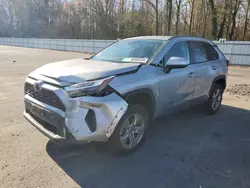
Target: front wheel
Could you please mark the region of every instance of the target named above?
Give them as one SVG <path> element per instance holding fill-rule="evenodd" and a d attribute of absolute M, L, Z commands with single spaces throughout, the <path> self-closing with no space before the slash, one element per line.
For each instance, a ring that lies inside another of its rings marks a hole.
<path fill-rule="evenodd" d="M 221 86 L 217 84 L 214 84 L 211 91 L 208 101 L 205 103 L 206 109 L 209 114 L 213 114 L 217 113 L 220 108 L 222 100 L 223 90 Z"/>
<path fill-rule="evenodd" d="M 149 119 L 147 110 L 141 105 L 138 104 L 130 106 L 127 111 L 121 119 L 109 141 L 109 143 L 113 149 L 117 152 L 121 152 L 125 153 L 130 152 L 137 148 L 143 141 L 145 137 L 146 131 L 148 127 L 148 125 Z"/>

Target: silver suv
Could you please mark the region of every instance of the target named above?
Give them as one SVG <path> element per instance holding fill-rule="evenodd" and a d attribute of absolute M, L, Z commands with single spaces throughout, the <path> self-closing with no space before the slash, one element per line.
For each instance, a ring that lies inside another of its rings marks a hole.
<path fill-rule="evenodd" d="M 227 61 L 216 45 L 212 42 L 203 38 L 189 37 L 144 36 L 120 40 L 88 59 L 77 59 L 47 64 L 28 75 L 25 85 L 25 108 L 24 115 L 26 119 L 45 135 L 54 140 L 69 140 L 85 142 L 108 142 L 115 150 L 126 152 L 134 150 L 143 140 L 152 119 L 201 103 L 210 114 L 214 114 L 219 110 L 222 99 L 223 92 L 226 87 L 227 67 Z"/>

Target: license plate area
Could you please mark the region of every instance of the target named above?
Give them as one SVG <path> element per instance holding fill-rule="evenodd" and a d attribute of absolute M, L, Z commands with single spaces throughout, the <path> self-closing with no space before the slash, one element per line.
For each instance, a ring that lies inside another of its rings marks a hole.
<path fill-rule="evenodd" d="M 45 108 L 41 106 L 39 106 L 27 100 L 25 100 L 25 104 L 26 112 L 30 114 L 33 118 L 45 128 L 50 131 L 63 137 L 65 137 L 65 130 L 66 132 L 65 126 L 65 122 L 64 118 L 55 112 L 51 110 Z"/>
<path fill-rule="evenodd" d="M 45 113 L 45 110 L 37 106 L 33 105 L 32 106 L 30 111 L 35 115 L 39 117 L 44 117 Z"/>
<path fill-rule="evenodd" d="M 42 120 L 47 122 L 48 123 L 52 125 L 50 126 L 58 127 L 62 122 L 63 124 L 63 118 L 62 118 L 54 112 L 39 106 L 34 104 L 27 101 L 25 101 L 25 107 L 27 110 L 38 118 Z"/>

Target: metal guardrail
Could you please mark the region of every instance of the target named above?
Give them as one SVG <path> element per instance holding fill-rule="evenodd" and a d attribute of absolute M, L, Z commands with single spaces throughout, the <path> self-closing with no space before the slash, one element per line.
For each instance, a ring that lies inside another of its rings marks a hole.
<path fill-rule="evenodd" d="M 32 48 L 37 48 L 57 50 L 68 51 L 81 52 L 92 53 L 96 53 L 101 50 L 105 47 L 115 42 L 115 40 L 96 40 L 74 39 L 54 39 L 32 38 L 0 38 L 0 45 L 16 46 Z M 214 41 L 225 55 L 228 60 L 230 60 L 230 64 L 237 65 L 246 65 L 250 66 L 250 42 L 232 41 L 224 42 Z"/>

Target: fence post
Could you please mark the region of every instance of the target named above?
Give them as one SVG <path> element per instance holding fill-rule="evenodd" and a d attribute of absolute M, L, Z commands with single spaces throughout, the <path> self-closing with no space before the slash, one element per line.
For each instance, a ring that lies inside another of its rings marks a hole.
<path fill-rule="evenodd" d="M 231 48 L 229 62 L 230 60 L 230 64 L 232 64 L 231 58 L 232 60 L 232 55 L 234 47 L 234 43 L 232 43 Z"/>

